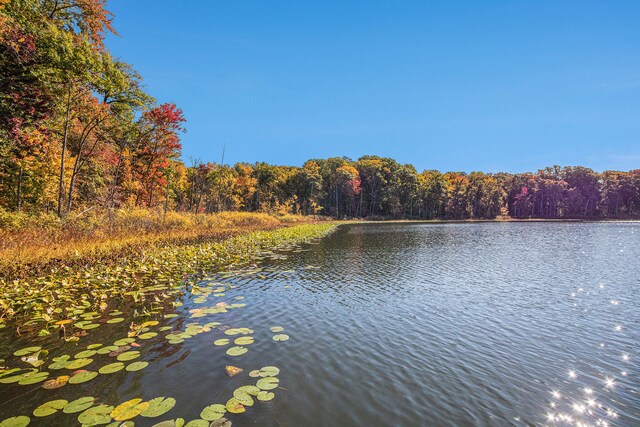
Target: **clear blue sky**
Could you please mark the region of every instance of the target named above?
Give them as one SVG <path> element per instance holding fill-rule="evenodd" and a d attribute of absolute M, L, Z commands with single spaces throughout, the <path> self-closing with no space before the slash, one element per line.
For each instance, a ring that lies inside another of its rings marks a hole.
<path fill-rule="evenodd" d="M 640 168 L 640 1 L 592 1 L 586 0 L 520 1 L 268 1 L 230 0 L 194 1 L 109 0 L 108 6 L 115 14 L 115 26 L 121 37 L 109 37 L 110 50 L 131 64 L 143 75 L 148 91 L 161 102 L 175 101 L 186 113 L 188 133 L 183 137 L 183 159 L 194 157 L 204 161 L 220 161 L 222 146 L 226 144 L 226 163 L 263 161 L 279 164 L 299 165 L 309 158 L 374 154 L 413 164 L 419 169 L 504 171 L 521 172 L 555 164 L 588 166 L 598 170 Z"/>

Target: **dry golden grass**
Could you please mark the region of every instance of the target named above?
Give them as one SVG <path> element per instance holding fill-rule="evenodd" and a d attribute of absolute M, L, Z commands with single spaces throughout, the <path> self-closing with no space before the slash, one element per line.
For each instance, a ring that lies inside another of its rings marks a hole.
<path fill-rule="evenodd" d="M 264 213 L 224 212 L 216 214 L 200 214 L 169 212 L 165 214 L 162 210 L 137 209 L 94 212 L 76 217 L 70 215 L 67 219 L 59 220 L 54 215 L 41 215 L 36 217 L 0 211 L 0 274 L 6 278 L 43 274 L 55 269 L 98 262 L 117 262 L 129 257 L 138 255 L 148 249 L 170 244 L 184 244 L 206 240 L 220 239 L 246 232 L 270 229 L 314 220 L 306 217 L 289 215 L 283 216 L 274 216 Z"/>

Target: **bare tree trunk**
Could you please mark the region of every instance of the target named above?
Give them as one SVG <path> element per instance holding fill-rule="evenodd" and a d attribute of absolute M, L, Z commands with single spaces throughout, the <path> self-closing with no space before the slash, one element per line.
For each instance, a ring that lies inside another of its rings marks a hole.
<path fill-rule="evenodd" d="M 62 210 L 62 205 L 64 181 L 65 157 L 67 145 L 69 122 L 70 118 L 71 86 L 70 81 L 68 85 L 67 102 L 65 120 L 61 158 L 61 164 L 59 178 L 58 200 L 57 209 L 57 215 L 61 218 Z"/>

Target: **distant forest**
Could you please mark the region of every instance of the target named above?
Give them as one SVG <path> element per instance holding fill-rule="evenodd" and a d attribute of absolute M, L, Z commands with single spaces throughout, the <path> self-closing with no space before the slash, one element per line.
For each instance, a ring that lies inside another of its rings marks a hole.
<path fill-rule="evenodd" d="M 389 158 L 365 156 L 355 161 L 342 157 L 308 161 L 301 167 L 238 163 L 234 166 L 198 162 L 182 163 L 180 135 L 186 130 L 183 111 L 172 103 L 159 103 L 144 91 L 141 76 L 127 63 L 110 55 L 103 42 L 107 33 L 115 33 L 104 0 L 0 0 L 0 209 L 31 212 L 54 212 L 62 217 L 71 212 L 99 207 L 106 208 L 157 207 L 171 211 L 212 212 L 231 210 L 316 214 L 339 217 L 431 219 L 493 218 L 506 215 L 518 218 L 621 218 L 640 217 L 640 170 L 626 172 L 610 171 L 599 173 L 583 167 L 552 167 L 530 174 L 497 174 L 425 171 L 418 173 L 412 165 L 402 165 Z"/>

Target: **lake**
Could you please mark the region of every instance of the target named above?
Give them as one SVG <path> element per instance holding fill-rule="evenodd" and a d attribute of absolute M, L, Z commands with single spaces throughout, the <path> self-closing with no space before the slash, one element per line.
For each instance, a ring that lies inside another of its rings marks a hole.
<path fill-rule="evenodd" d="M 124 369 L 89 381 L 52 390 L 14 384 L 0 384 L 0 419 L 19 414 L 31 415 L 34 408 L 50 399 L 72 400 L 87 394 L 110 406 L 135 398 L 173 397 L 176 401 L 174 408 L 159 418 L 134 417 L 135 426 L 148 426 L 172 418 L 198 419 L 205 406 L 225 403 L 239 386 L 254 384 L 262 377 L 248 374 L 265 366 L 276 366 L 280 370 L 272 401 L 255 401 L 244 413 L 224 415 L 236 426 L 461 426 L 594 425 L 631 426 L 640 424 L 640 222 L 591 223 L 555 222 L 499 223 L 394 223 L 344 224 L 324 239 L 296 247 L 282 248 L 244 268 L 209 275 L 194 292 L 187 292 L 169 317 L 160 316 L 148 339 L 139 340 L 140 361 L 149 362 L 145 369 L 130 372 Z M 52 356 L 80 351 L 93 342 L 108 344 L 128 334 L 130 319 L 123 323 L 104 324 L 90 333 L 92 339 L 50 350 Z M 77 425 L 76 415 L 60 413 L 33 419 L 31 425 Z M 248 337 L 247 352 L 233 357 L 225 352 L 234 345 L 220 340 Z M 230 378 L 223 366 L 234 365 L 245 370 Z M 220 313 L 215 308 L 220 301 L 238 308 Z M 29 343 L 18 341 L 4 346 L 13 351 Z M 187 339 L 164 336 L 188 330 Z"/>

